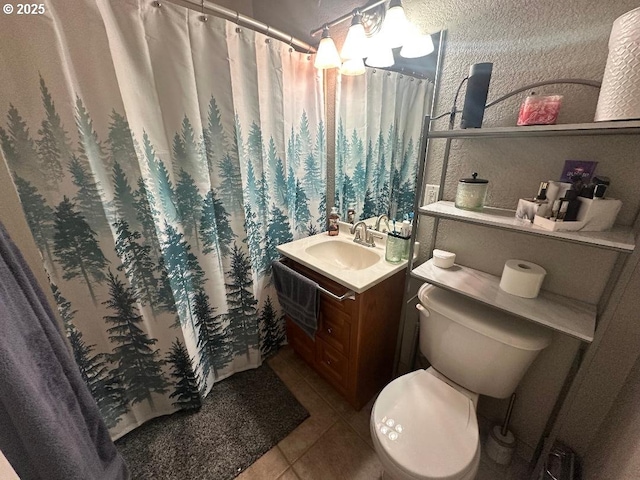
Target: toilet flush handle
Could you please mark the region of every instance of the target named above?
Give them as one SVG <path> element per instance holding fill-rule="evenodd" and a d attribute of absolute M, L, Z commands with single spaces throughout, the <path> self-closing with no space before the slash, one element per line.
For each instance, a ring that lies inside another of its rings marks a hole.
<path fill-rule="evenodd" d="M 427 317 L 431 316 L 429 310 L 425 308 L 422 304 L 418 303 L 416 305 L 416 309 Z"/>

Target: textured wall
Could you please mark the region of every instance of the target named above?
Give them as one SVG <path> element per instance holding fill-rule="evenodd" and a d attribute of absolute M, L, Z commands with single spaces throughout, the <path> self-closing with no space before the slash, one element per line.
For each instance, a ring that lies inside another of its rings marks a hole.
<path fill-rule="evenodd" d="M 446 26 L 448 34 L 442 82 L 436 112 L 440 113 L 449 109 L 459 83 L 473 63 L 487 61 L 495 63 L 488 99 L 495 98 L 515 88 L 546 79 L 576 77 L 600 80 L 606 62 L 608 37 L 612 23 L 621 14 L 637 6 L 636 1 L 594 2 L 589 0 L 524 2 L 477 0 L 473 2 L 455 1 L 405 0 L 408 17 L 428 32 Z M 625 203 L 618 222 L 631 226 L 637 217 L 639 204 L 637 159 L 640 137 L 578 138 L 454 141 L 443 198 L 453 200 L 457 179 L 476 171 L 490 180 L 488 205 L 514 208 L 518 198 L 533 195 L 540 180 L 557 179 L 565 159 L 597 160 L 598 172 L 612 177 L 611 196 L 620 198 Z M 451 222 L 442 222 L 436 245 L 457 252 L 462 263 L 499 276 L 506 258 L 522 258 L 543 265 L 549 273 L 544 285 L 545 289 L 591 303 L 599 302 L 617 255 L 607 251 Z M 631 337 L 613 329 L 585 381 L 578 401 L 562 434 L 580 453 L 584 453 L 620 383 L 606 373 L 617 353 L 616 345 L 629 344 L 626 357 L 616 359 L 621 369 L 615 373 L 623 377 L 634 359 Z M 562 383 L 562 375 L 569 367 L 575 344 L 562 346 L 559 342 L 568 342 L 566 337 L 558 335 L 552 346 L 541 354 L 519 387 L 520 408 L 514 412 L 513 429 L 529 447 L 534 447 Z M 592 122 L 598 92 L 587 87 L 558 86 L 538 89 L 538 93 L 560 93 L 565 95 L 559 123 Z M 514 125 L 523 94 L 486 111 L 484 126 Z M 444 141 L 432 144 L 428 176 L 430 182 L 438 183 Z M 488 398 L 480 406 L 481 412 L 495 419 L 502 408 Z M 425 222 L 419 233 L 419 240 L 427 245 L 431 237 L 430 222 Z M 636 298 L 626 298 L 631 309 L 640 305 Z M 598 400 L 600 408 L 594 408 L 587 399 Z M 447 128 L 442 120 L 437 126 Z M 543 364 L 549 369 L 545 376 Z"/>
<path fill-rule="evenodd" d="M 592 0 L 517 2 L 510 0 L 403 0 L 407 16 L 424 31 L 432 33 L 446 27 L 448 34 L 441 89 L 435 109 L 438 114 L 449 109 L 459 83 L 473 63 L 484 61 L 495 62 L 489 96 L 490 100 L 521 86 L 543 80 L 574 77 L 601 80 L 607 55 L 607 41 L 614 18 L 637 6 L 637 1 L 596 2 Z M 640 137 L 561 138 L 560 139 L 468 140 L 454 142 L 444 194 L 444 199 L 453 200 L 458 179 L 476 170 L 491 181 L 487 204 L 514 209 L 518 198 L 535 194 L 540 181 L 559 177 L 564 160 L 569 158 L 599 161 L 598 173 L 611 176 L 613 185 L 609 194 L 625 202 L 618 223 L 632 225 L 637 216 L 640 203 L 637 185 L 640 181 L 637 159 Z M 591 303 L 599 302 L 618 255 L 608 251 L 452 222 L 442 222 L 436 245 L 455 251 L 461 263 L 499 276 L 506 258 L 523 258 L 543 265 L 549 273 L 544 285 L 545 289 Z M 553 344 L 540 355 L 521 384 L 512 426 L 524 444 L 523 455 L 529 456 L 541 435 L 578 344 L 565 336 L 557 334 Z M 306 31 L 351 10 L 357 3 L 336 1 L 254 0 L 254 14 L 258 19 L 305 38 Z M 622 365 L 618 375 L 624 377 L 633 362 L 632 341 L 618 330 L 611 333 L 586 379 L 583 391 L 597 378 L 598 401 L 605 412 L 621 381 L 612 381 L 607 389 L 606 360 L 614 358 L 615 346 L 627 340 L 626 358 L 616 358 Z M 592 122 L 597 100 L 597 90 L 578 86 L 557 86 L 537 89 L 537 93 L 560 93 L 565 96 L 559 123 Z M 582 420 L 589 412 L 587 400 L 572 410 L 565 436 L 579 444 L 581 454 L 602 420 L 602 412 L 591 417 L 587 426 Z M 523 94 L 487 111 L 484 126 L 514 125 Z M 429 182 L 437 184 L 440 175 L 443 141 L 434 142 L 428 173 Z M 497 420 L 506 408 L 505 403 L 483 398 L 480 405 L 481 413 Z M 430 220 L 423 219 L 418 238 L 424 246 L 430 243 Z M 640 300 L 626 298 L 631 308 L 640 308 Z M 334 36 L 341 37 L 343 30 L 336 29 Z M 403 359 L 408 358 L 410 352 L 402 351 Z M 414 329 L 409 323 L 405 331 L 410 332 Z M 437 127 L 446 128 L 442 120 Z"/>
<path fill-rule="evenodd" d="M 597 449 L 601 441 L 599 428 L 606 428 L 605 415 L 617 415 L 616 411 L 622 406 L 613 402 L 626 381 L 626 388 L 637 388 L 638 378 L 633 376 L 627 377 L 640 355 L 639 301 L 638 296 L 640 289 L 640 251 L 636 249 L 615 288 L 611 301 L 611 305 L 602 317 L 596 335 L 599 341 L 590 348 L 585 357 L 583 374 L 576 378 L 577 392 L 574 400 L 566 404 L 564 419 L 559 429 L 559 437 L 584 457 L 588 459 L 589 447 Z M 630 435 L 626 439 L 620 438 L 619 448 L 634 448 L 640 454 L 640 433 L 636 427 L 636 436 L 632 441 L 632 445 L 625 445 Z M 616 438 L 609 438 L 608 442 L 613 443 Z M 597 477 L 601 478 L 617 478 L 615 477 Z"/>
<path fill-rule="evenodd" d="M 640 408 L 638 408 L 638 398 L 640 398 L 640 360 L 635 365 L 627 379 L 627 383 L 616 399 L 612 408 L 598 432 L 597 439 L 592 445 L 584 459 L 583 480 L 613 479 L 620 480 L 634 480 L 640 478 L 640 446 L 638 440 L 638 432 L 640 425 Z"/>
<path fill-rule="evenodd" d="M 489 60 L 495 65 L 488 99 L 495 98 L 515 88 L 538 81 L 556 78 L 578 77 L 600 80 L 606 62 L 608 37 L 613 20 L 622 13 L 634 7 L 636 2 L 628 1 L 600 4 L 587 0 L 526 2 L 476 0 L 472 3 L 452 0 L 446 1 L 406 0 L 407 15 L 428 32 L 446 25 L 448 37 L 441 88 L 436 108 L 438 113 L 449 109 L 459 82 L 466 75 L 471 64 Z M 637 216 L 640 199 L 635 193 L 640 177 L 635 166 L 640 137 L 577 138 L 490 140 L 466 140 L 454 142 L 443 198 L 453 200 L 458 179 L 476 171 L 490 180 L 488 205 L 514 209 L 518 198 L 535 194 L 540 181 L 559 177 L 565 159 L 595 160 L 599 162 L 598 172 L 612 177 L 611 196 L 619 198 L 625 203 L 618 222 L 631 225 Z M 595 269 L 607 277 L 616 255 L 587 247 L 578 248 L 552 240 L 531 240 L 519 235 L 493 231 L 452 223 L 441 231 L 437 241 L 440 246 L 452 245 L 464 256 L 464 264 L 492 273 L 500 273 L 505 259 L 516 254 L 541 264 L 550 272 L 544 288 L 596 304 L 604 287 L 603 281 L 590 273 Z M 592 121 L 598 90 L 576 86 L 556 86 L 537 90 L 565 94 L 559 123 Z M 526 94 L 522 94 L 486 111 L 484 126 L 514 125 L 520 103 Z M 438 183 L 444 141 L 433 141 L 428 172 L 429 182 Z M 422 229 L 421 241 L 428 241 L 430 229 Z M 471 232 L 480 236 L 473 242 L 464 242 Z M 445 121 L 439 121 L 437 127 L 446 128 Z"/>
<path fill-rule="evenodd" d="M 585 472 L 583 476 L 584 480 L 611 479 L 628 480 L 640 478 L 640 410 L 637 405 L 640 394 L 640 332 L 638 326 L 638 302 L 637 297 L 640 290 L 640 266 L 636 268 L 617 307 L 616 320 L 611 333 L 601 344 L 601 354 L 595 358 L 591 376 L 582 388 L 579 400 L 570 413 L 567 424 L 562 433 L 568 442 L 584 451 Z M 631 359 L 638 357 L 627 379 L 623 380 Z M 625 381 L 624 385 L 618 396 L 613 400 L 614 387 Z M 606 417 L 602 419 L 608 405 L 612 405 Z M 599 430 L 594 435 L 593 428 L 600 426 Z"/>

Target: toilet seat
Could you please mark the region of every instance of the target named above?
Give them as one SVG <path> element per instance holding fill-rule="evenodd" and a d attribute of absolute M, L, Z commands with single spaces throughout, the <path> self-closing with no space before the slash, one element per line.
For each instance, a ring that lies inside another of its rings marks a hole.
<path fill-rule="evenodd" d="M 371 417 L 371 431 L 376 448 L 384 463 L 393 465 L 396 475 L 402 478 L 447 480 L 473 478 L 479 462 L 480 448 L 477 420 L 473 402 L 470 398 L 427 371 L 421 370 L 400 377 L 386 386 L 376 400 Z"/>

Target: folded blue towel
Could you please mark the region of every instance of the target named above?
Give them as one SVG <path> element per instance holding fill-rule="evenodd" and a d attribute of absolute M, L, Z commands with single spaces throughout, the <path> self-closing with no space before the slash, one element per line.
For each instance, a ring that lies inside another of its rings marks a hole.
<path fill-rule="evenodd" d="M 0 449 L 22 480 L 123 480 L 129 478 L 128 469 L 112 441 L 95 402 L 86 386 L 58 327 L 54 316 L 34 276 L 16 246 L 10 239 L 4 227 L 0 224 L 0 439 Z"/>
<path fill-rule="evenodd" d="M 319 301 L 318 284 L 301 274 L 297 272 L 278 261 L 274 261 L 272 265 L 274 283 L 278 296 L 279 301 L 286 314 L 313 340 L 318 327 L 319 307 L 320 303 Z"/>

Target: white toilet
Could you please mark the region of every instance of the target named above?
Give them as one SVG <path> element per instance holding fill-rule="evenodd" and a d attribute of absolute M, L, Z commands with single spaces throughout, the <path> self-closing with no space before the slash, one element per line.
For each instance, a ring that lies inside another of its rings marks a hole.
<path fill-rule="evenodd" d="M 385 387 L 376 400 L 371 415 L 370 427 L 374 446 L 388 477 L 397 480 L 471 480 L 475 478 L 480 460 L 480 445 L 477 420 L 475 411 L 479 394 L 503 399 L 510 396 L 537 354 L 550 343 L 552 336 L 549 330 L 522 319 L 517 318 L 458 294 L 426 284 L 419 289 L 420 333 L 420 349 L 432 366 L 425 370 L 414 371 L 396 379 Z"/>

